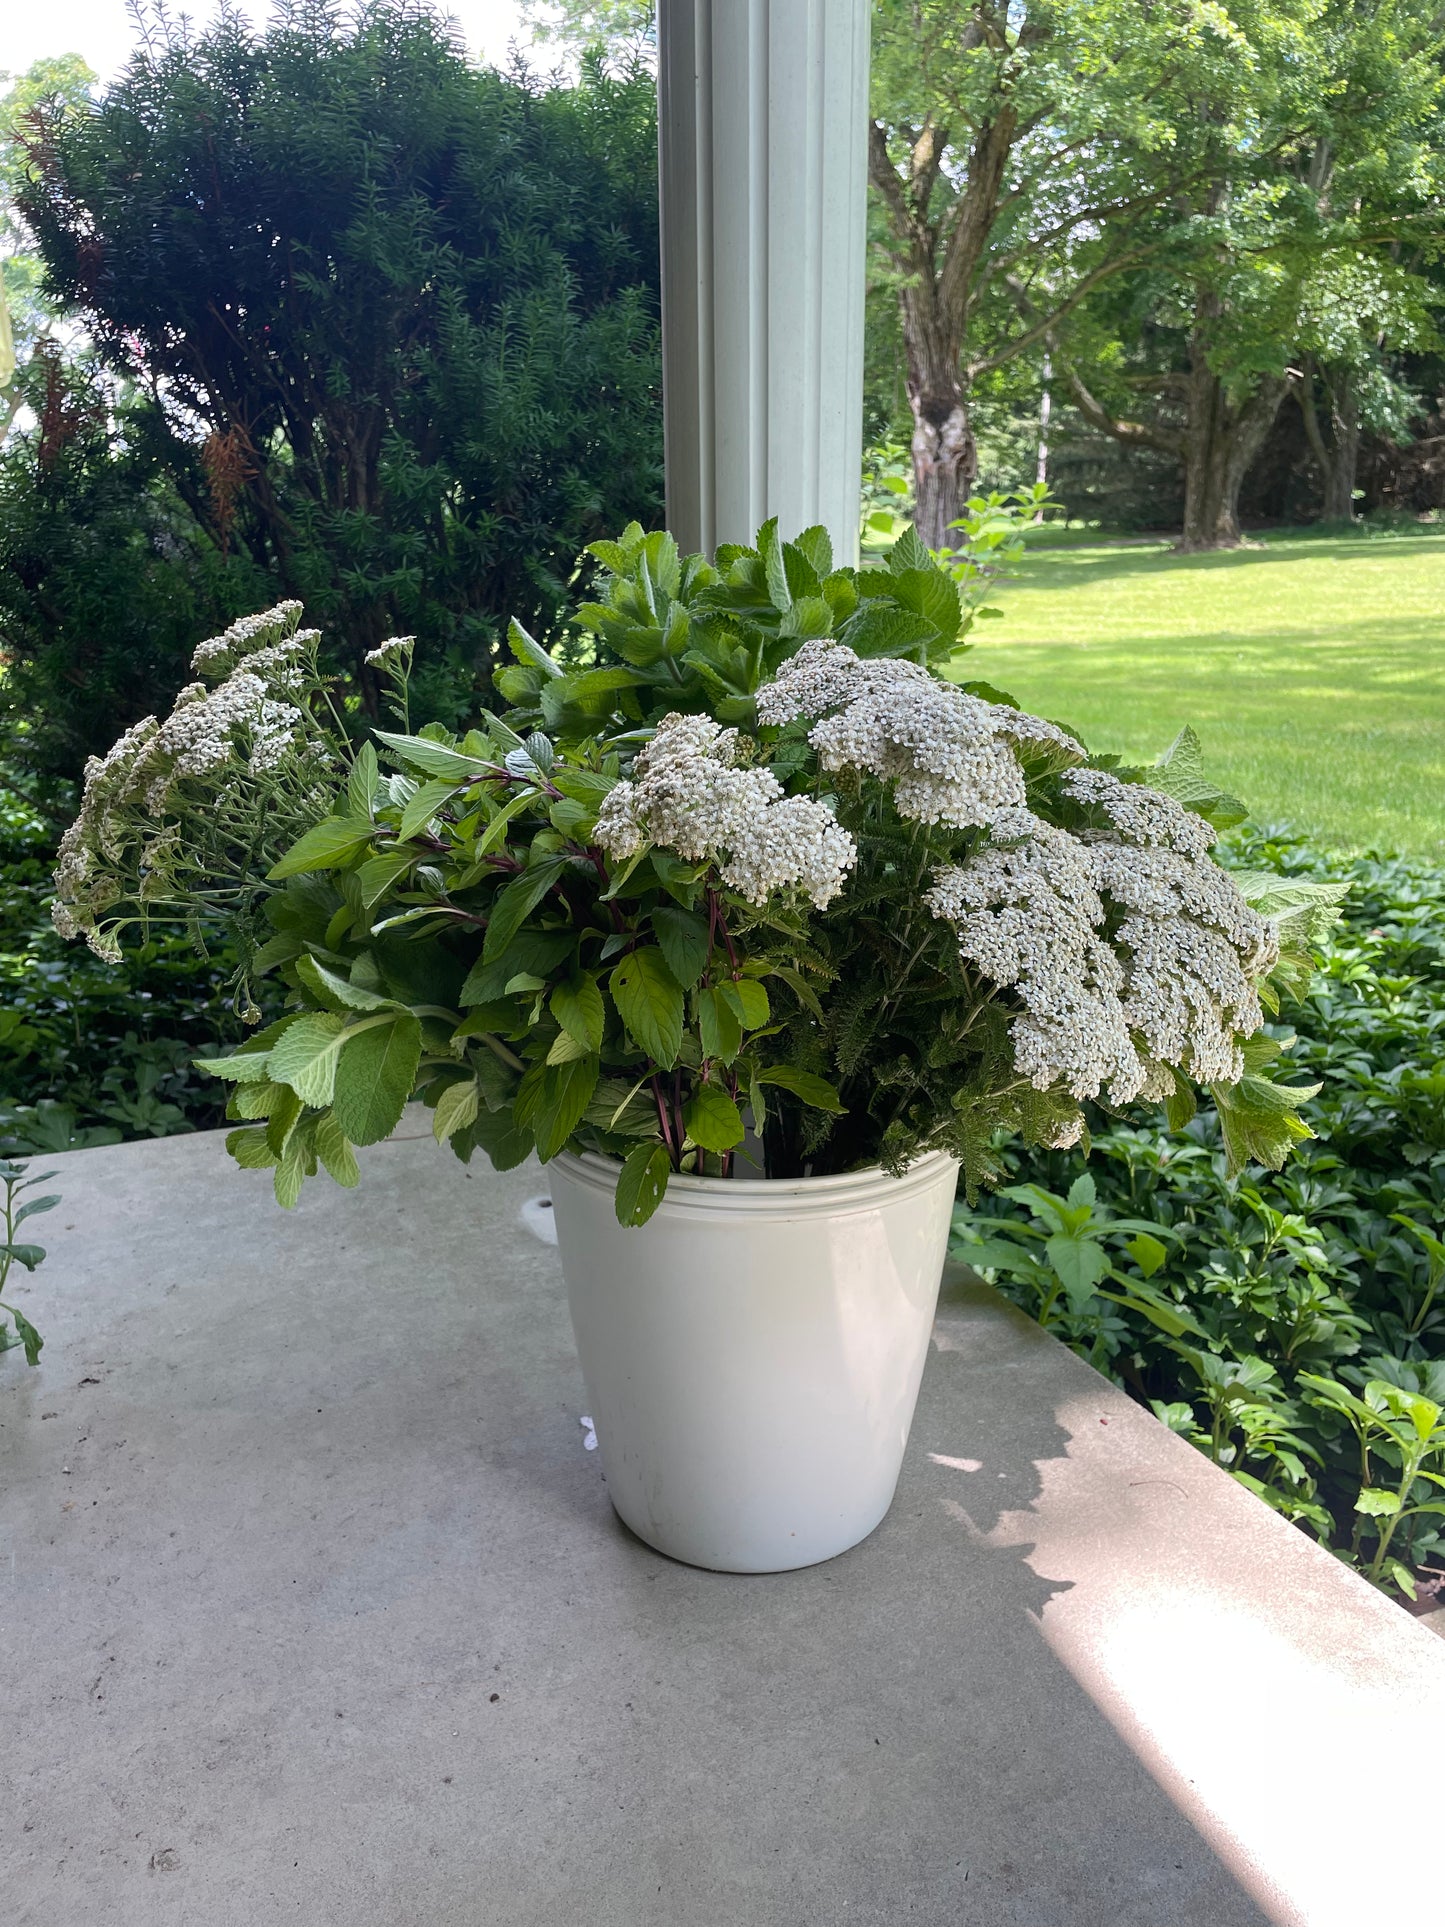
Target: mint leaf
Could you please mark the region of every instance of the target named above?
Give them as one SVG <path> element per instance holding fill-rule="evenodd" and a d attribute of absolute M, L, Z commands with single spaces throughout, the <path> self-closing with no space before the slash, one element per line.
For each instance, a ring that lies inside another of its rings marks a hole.
<path fill-rule="evenodd" d="M 647 946 L 625 957 L 610 976 L 609 989 L 628 1032 L 645 1053 L 664 1068 L 670 1068 L 676 1061 L 681 1043 L 684 1015 L 684 992 L 668 968 L 660 947 Z"/>
<path fill-rule="evenodd" d="M 670 1173 L 670 1164 L 666 1148 L 659 1143 L 638 1145 L 623 1163 L 616 1190 L 615 1213 L 619 1224 L 634 1227 L 646 1223 L 663 1199 Z"/>

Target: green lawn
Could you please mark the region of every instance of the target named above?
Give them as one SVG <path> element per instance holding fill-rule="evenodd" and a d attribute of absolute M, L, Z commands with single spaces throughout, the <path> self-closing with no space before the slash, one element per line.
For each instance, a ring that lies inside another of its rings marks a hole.
<path fill-rule="evenodd" d="M 961 672 L 1010 690 L 1025 706 L 1078 727 L 1092 748 L 1153 757 L 1186 722 L 1198 730 L 1212 777 L 1247 800 L 1260 823 L 1287 822 L 1337 848 L 1387 847 L 1445 859 L 1445 535 L 1391 539 L 1291 537 L 1237 552 L 1183 558 L 1164 546 L 1083 548 L 1030 554 L 1019 577 L 998 592 L 1003 619 L 979 624 Z"/>

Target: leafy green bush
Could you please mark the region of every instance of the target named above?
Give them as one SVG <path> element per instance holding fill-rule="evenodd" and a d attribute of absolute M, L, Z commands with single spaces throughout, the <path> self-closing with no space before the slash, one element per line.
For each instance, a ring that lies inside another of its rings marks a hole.
<path fill-rule="evenodd" d="M 174 664 L 231 614 L 299 593 L 333 638 L 334 661 L 373 697 L 365 651 L 396 630 L 412 632 L 429 711 L 452 716 L 470 705 L 496 654 L 503 610 L 546 632 L 586 540 L 661 505 L 661 419 L 657 335 L 655 87 L 643 73 L 614 79 L 589 67 L 578 85 L 545 84 L 475 68 L 442 22 L 408 0 L 377 0 L 345 19 L 332 7 L 290 9 L 260 35 L 234 14 L 197 34 L 153 37 L 92 108 L 42 114 L 18 200 L 45 264 L 47 292 L 84 330 L 119 397 L 135 395 L 121 448 L 83 398 L 40 399 L 38 427 L 7 456 L 17 558 L 0 572 L 0 637 L 11 659 L 10 686 L 59 743 L 95 751 L 157 700 L 151 687 L 115 688 L 109 636 L 130 633 L 126 601 L 91 592 L 131 568 L 168 620 L 145 634 L 146 662 L 164 644 Z M 147 555 L 168 522 L 179 559 L 265 583 L 174 638 L 177 585 L 157 581 Z M 44 507 L 62 469 L 83 457 L 69 516 Z M 95 540 L 86 536 L 92 499 L 114 516 Z"/>
<path fill-rule="evenodd" d="M 1301 1113 L 1315 1133 L 1282 1170 L 1229 1176 L 1216 1113 L 1204 1110 L 1180 1139 L 1098 1118 L 1086 1171 L 1081 1153 L 1007 1154 L 1019 1183 L 958 1218 L 955 1251 L 995 1277 L 1001 1288 L 1276 1507 L 1381 1581 L 1410 1593 L 1445 1561 L 1445 1101 L 1445 872 L 1398 858 L 1325 859 L 1292 836 L 1240 838 L 1229 853 L 1234 864 L 1308 878 L 1348 876 L 1351 889 L 1313 985 L 1289 1014 L 1298 1037 L 1289 1061 L 1322 1085 Z"/>

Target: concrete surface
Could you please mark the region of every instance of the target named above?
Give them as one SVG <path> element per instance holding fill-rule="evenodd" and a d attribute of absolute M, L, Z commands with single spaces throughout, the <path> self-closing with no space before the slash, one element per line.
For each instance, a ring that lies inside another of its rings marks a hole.
<path fill-rule="evenodd" d="M 289 1217 L 205 1135 L 53 1159 L 65 1205 L 43 1221 L 52 1254 L 23 1301 L 49 1339 L 40 1370 L 0 1360 L 0 1894 L 8 1927 L 632 1927 L 1252 1927 L 1261 1922 L 1355 1923 L 1372 1915 L 1380 1851 L 1348 1787 L 1370 1786 L 1395 1838 L 1432 1838 L 1439 1792 L 1423 1762 L 1445 1725 L 1445 1647 L 978 1286 L 946 1296 L 898 1502 L 870 1542 L 826 1567 L 776 1578 L 728 1578 L 669 1564 L 616 1523 L 581 1424 L 581 1392 L 554 1254 L 520 1219 L 542 1174 L 467 1172 L 419 1137 L 369 1152 L 357 1195 L 318 1184 Z"/>

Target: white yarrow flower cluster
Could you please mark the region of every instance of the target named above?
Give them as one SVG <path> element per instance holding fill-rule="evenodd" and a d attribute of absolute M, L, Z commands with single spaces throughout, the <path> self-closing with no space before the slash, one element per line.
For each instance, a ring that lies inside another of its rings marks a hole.
<path fill-rule="evenodd" d="M 927 898 L 931 910 L 957 929 L 961 954 L 993 982 L 1016 988 L 1025 1009 L 1012 1026 L 1016 1064 L 1038 1089 L 1061 1085 L 1077 1099 L 1105 1093 L 1112 1103 L 1168 1095 L 1175 1065 L 1200 1082 L 1237 1081 L 1243 1069 L 1239 1039 L 1258 1030 L 1264 1020 L 1256 985 L 1278 958 L 1273 927 L 1245 904 L 1231 878 L 1209 858 L 1214 830 L 1171 797 L 1100 771 L 1072 770 L 1062 777 L 1063 788 L 1099 826 L 1075 833 L 1047 824 L 1027 811 L 1008 812 L 993 821 L 990 843 L 969 861 L 941 872 Z"/>
<path fill-rule="evenodd" d="M 1014 748 L 1024 742 L 1045 743 L 1082 762 L 1085 752 L 1073 738 L 1045 720 L 971 696 L 913 663 L 891 659 L 862 659 L 844 645 L 815 640 L 805 644 L 757 698 L 762 722 L 780 724 L 802 717 L 815 721 L 808 738 L 825 770 L 858 769 L 890 783 L 898 814 L 913 820 L 963 828 L 987 826 L 1000 811 L 1023 807 L 1026 782 Z"/>
<path fill-rule="evenodd" d="M 993 840 L 967 863 L 942 870 L 924 899 L 933 914 L 957 928 L 960 953 L 994 984 L 1015 989 L 1024 1007 L 1011 1029 L 1016 1066 L 1037 1089 L 1063 1086 L 1075 1099 L 1096 1096 L 1107 1084 L 1110 1100 L 1123 1104 L 1140 1093 L 1145 1071 L 1132 1044 L 1122 1003 L 1125 969 L 1101 933 L 1106 917 L 1086 845 L 1021 807 L 1001 812 L 991 826 Z"/>
<path fill-rule="evenodd" d="M 761 904 L 776 891 L 799 885 L 820 910 L 838 895 L 857 855 L 853 841 L 824 803 L 786 795 L 770 770 L 737 766 L 738 734 L 704 716 L 671 714 L 660 722 L 650 743 L 637 757 L 633 779 L 618 782 L 605 798 L 597 820 L 596 841 L 614 860 L 624 860 L 649 843 L 667 848 L 687 860 L 715 859 L 723 881 L 751 902 Z"/>
<path fill-rule="evenodd" d="M 293 632 L 303 610 L 300 601 L 286 600 L 266 611 L 240 618 L 220 636 L 201 643 L 193 654 L 191 667 L 196 674 L 219 675 L 227 673 L 248 656 L 287 637 Z"/>
<path fill-rule="evenodd" d="M 364 661 L 369 665 L 380 666 L 403 660 L 409 663 L 415 640 L 415 636 L 393 636 L 365 653 Z"/>
<path fill-rule="evenodd" d="M 291 601 L 237 623 L 196 650 L 192 666 L 206 676 L 224 676 L 213 688 L 200 679 L 181 689 L 166 720 L 148 716 L 125 732 L 105 757 L 87 763 L 80 813 L 59 844 L 52 917 L 63 937 L 84 936 L 98 955 L 112 962 L 120 955 L 116 933 L 98 922 L 122 901 L 156 902 L 168 895 L 185 840 L 180 821 L 198 809 L 210 816 L 228 787 L 275 771 L 300 750 L 313 762 L 325 756 L 324 746 L 303 704 L 319 632 L 296 630 L 301 604 Z M 208 803 L 181 787 L 193 779 L 211 779 Z"/>

